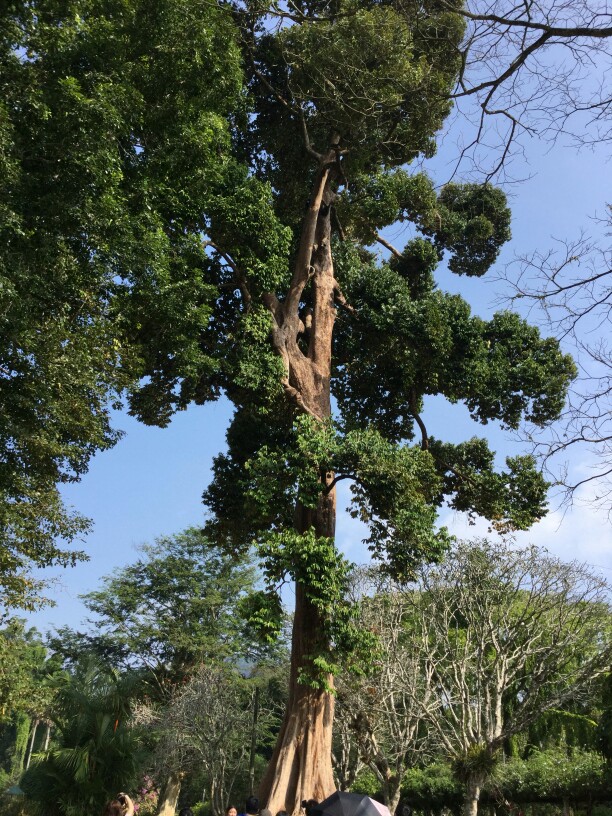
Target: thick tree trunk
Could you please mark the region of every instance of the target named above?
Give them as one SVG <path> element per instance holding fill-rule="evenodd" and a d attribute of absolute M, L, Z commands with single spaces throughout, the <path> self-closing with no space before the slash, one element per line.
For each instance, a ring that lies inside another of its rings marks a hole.
<path fill-rule="evenodd" d="M 330 380 L 336 285 L 331 252 L 330 210 L 334 195 L 330 186 L 330 167 L 336 157 L 333 149 L 321 162 L 305 222 L 293 280 L 285 302 L 281 305 L 271 297 L 269 303 L 277 324 L 273 340 L 287 367 L 286 393 L 301 410 L 322 421 L 331 416 Z M 307 597 L 307 588 L 297 582 L 293 630 L 289 696 L 284 718 L 275 749 L 259 791 L 260 801 L 274 813 L 284 809 L 290 814 L 299 814 L 301 801 L 307 799 L 322 800 L 335 790 L 331 757 L 334 698 L 330 691 L 298 682 L 300 676 L 310 670 L 309 657 L 329 644 L 322 642 L 325 629 L 319 612 Z M 298 504 L 295 515 L 295 527 L 300 533 L 314 528 L 318 537 L 334 538 L 336 504 L 332 473 L 321 473 L 320 478 L 326 488 L 316 509 L 307 509 Z M 308 314 L 299 315 L 300 302 L 308 285 L 311 307 Z M 300 334 L 307 345 L 307 350 L 297 342 Z M 329 689 L 334 688 L 331 674 L 326 681 Z"/>
<path fill-rule="evenodd" d="M 331 760 L 334 696 L 330 691 L 298 682 L 301 673 L 311 670 L 308 656 L 317 653 L 321 647 L 322 622 L 319 613 L 306 596 L 305 588 L 297 583 L 292 640 L 292 654 L 288 703 L 275 750 L 260 788 L 260 798 L 273 813 L 284 809 L 290 814 L 299 814 L 301 801 L 305 799 L 323 800 L 335 790 Z M 333 489 L 321 501 L 315 512 L 299 507 L 296 512 L 296 525 L 301 532 L 313 525 L 319 536 L 333 537 L 335 532 L 335 493 Z M 333 677 L 328 674 L 326 681 L 329 689 L 333 688 Z M 333 478 L 331 474 L 326 474 L 327 480 Z"/>
<path fill-rule="evenodd" d="M 160 795 L 157 812 L 157 816 L 175 816 L 179 796 L 181 788 L 182 778 L 182 773 L 178 772 L 172 772 L 169 776 Z"/>
<path fill-rule="evenodd" d="M 322 689 L 315 689 L 299 683 L 297 676 L 304 662 L 297 654 L 292 661 L 289 696 L 284 718 L 275 750 L 260 790 L 260 798 L 273 813 L 286 809 L 288 813 L 298 813 L 302 799 L 325 799 L 335 788 L 331 765 L 331 743 L 334 703 L 333 695 Z M 302 644 L 313 635 L 316 620 L 304 595 L 303 588 L 298 585 L 294 625 L 293 644 L 298 640 Z"/>

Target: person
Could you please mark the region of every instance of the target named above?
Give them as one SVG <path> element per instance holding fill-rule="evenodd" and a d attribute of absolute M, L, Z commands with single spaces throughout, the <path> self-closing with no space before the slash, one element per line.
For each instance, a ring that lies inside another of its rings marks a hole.
<path fill-rule="evenodd" d="M 129 795 L 123 793 L 119 793 L 116 798 L 107 803 L 102 816 L 134 816 L 134 805 Z"/>
<path fill-rule="evenodd" d="M 254 796 L 249 796 L 246 800 L 245 806 L 245 810 L 246 816 L 258 816 L 259 812 L 259 799 Z"/>
<path fill-rule="evenodd" d="M 319 804 L 318 800 L 314 799 L 302 800 L 301 807 L 304 809 L 306 816 L 313 816 L 312 809 Z"/>
<path fill-rule="evenodd" d="M 238 816 L 237 808 L 236 807 L 232 805 L 228 805 L 225 811 L 225 816 Z"/>

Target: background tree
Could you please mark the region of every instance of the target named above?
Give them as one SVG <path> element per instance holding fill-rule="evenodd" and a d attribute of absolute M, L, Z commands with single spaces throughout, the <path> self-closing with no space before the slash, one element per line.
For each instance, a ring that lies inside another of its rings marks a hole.
<path fill-rule="evenodd" d="M 234 668 L 224 664 L 210 665 L 202 664 L 185 685 L 176 689 L 169 703 L 161 712 L 149 707 L 141 707 L 136 714 L 136 721 L 156 729 L 160 737 L 153 761 L 158 772 L 162 771 L 176 779 L 172 792 L 168 792 L 159 809 L 160 814 L 173 813 L 177 802 L 181 778 L 188 771 L 199 767 L 203 769 L 210 806 L 214 816 L 221 816 L 236 792 L 236 784 L 240 776 L 245 777 L 248 766 L 253 724 L 252 694 L 254 683 L 246 679 Z M 256 726 L 260 734 L 265 731 L 269 717 L 263 706 Z"/>
<path fill-rule="evenodd" d="M 270 658 L 275 661 L 281 650 L 259 646 L 248 620 L 251 608 L 259 596 L 256 588 L 257 574 L 247 557 L 230 556 L 213 545 L 200 529 L 191 528 L 174 536 L 159 537 L 154 544 L 142 546 L 142 556 L 136 563 L 120 569 L 103 580 L 104 587 L 83 597 L 92 614 L 87 631 L 76 631 L 64 626 L 50 640 L 50 647 L 71 666 L 80 665 L 87 654 L 132 678 L 132 694 L 140 707 L 144 699 L 156 707 L 157 716 L 166 723 L 172 717 L 166 707 L 187 681 L 203 667 L 226 659 L 244 665 Z M 179 733 L 173 736 L 177 749 L 167 754 L 174 762 L 157 763 L 157 773 L 168 772 L 168 778 L 161 780 L 161 813 L 173 813 L 185 774 L 193 769 L 193 756 L 182 766 Z M 148 750 L 154 752 L 159 733 L 147 732 Z M 169 736 L 159 753 L 161 757 L 168 749 Z"/>
<path fill-rule="evenodd" d="M 0 10 L 0 375 L 0 533 L 3 554 L 0 576 L 4 604 L 29 608 L 41 600 L 41 583 L 33 578 L 29 567 L 73 563 L 84 554 L 68 547 L 87 530 L 89 522 L 65 509 L 55 484 L 75 481 L 86 471 L 91 454 L 114 444 L 119 435 L 110 427 L 110 409 L 126 386 L 142 375 L 145 362 L 140 350 L 129 343 L 126 300 L 138 304 L 138 325 L 148 327 L 160 341 L 155 352 L 191 380 L 209 359 L 198 341 L 211 316 L 205 302 L 214 292 L 201 276 L 208 259 L 199 234 L 204 225 L 205 190 L 218 189 L 225 171 L 231 172 L 233 189 L 241 182 L 222 158 L 229 146 L 227 116 L 235 107 L 240 91 L 239 57 L 228 12 L 204 2 L 84 0 L 39 3 L 11 0 Z"/>
<path fill-rule="evenodd" d="M 376 570 L 366 569 L 359 572 L 352 585 L 361 595 L 360 625 L 376 634 L 376 654 L 363 672 L 342 677 L 337 685 L 341 716 L 346 720 L 342 727 L 350 729 L 357 745 L 360 758 L 374 774 L 389 810 L 394 814 L 399 804 L 403 780 L 408 769 L 426 764 L 431 757 L 431 745 L 423 711 L 430 706 L 437 709 L 439 703 L 433 664 L 424 664 L 415 650 L 411 600 L 394 585 L 393 581 Z"/>
<path fill-rule="evenodd" d="M 419 658 L 434 675 L 439 704 L 436 709 L 423 709 L 423 720 L 433 729 L 443 751 L 454 762 L 456 774 L 465 783 L 465 815 L 476 814 L 480 789 L 493 770 L 498 753 L 508 738 L 524 730 L 547 711 L 564 707 L 565 702 L 578 702 L 609 669 L 612 642 L 610 636 L 609 587 L 598 577 L 579 563 L 565 564 L 534 549 L 521 550 L 482 541 L 456 547 L 443 564 L 422 573 L 418 592 L 413 593 L 414 614 L 418 616 L 418 636 L 414 647 L 420 651 Z"/>
<path fill-rule="evenodd" d="M 611 322 L 612 276 L 610 247 L 605 248 L 606 235 L 597 239 L 583 232 L 578 238 L 558 240 L 554 249 L 534 251 L 518 258 L 508 266 L 502 277 L 510 286 L 510 301 L 525 305 L 556 335 L 563 338 L 566 345 L 571 345 L 579 366 L 579 376 L 570 390 L 569 399 L 558 424 L 545 433 L 533 433 L 528 439 L 551 477 L 562 488 L 564 500 L 571 502 L 576 495 L 585 496 L 598 507 L 609 513 L 612 506 L 612 424 L 611 383 L 612 357 L 608 339 Z M 590 467 L 587 474 L 574 475 L 574 469 L 563 460 L 577 453 L 588 456 Z M 610 225 L 610 212 L 600 225 L 606 230 Z"/>
<path fill-rule="evenodd" d="M 20 782 L 28 798 L 38 805 L 40 812 L 54 816 L 76 816 L 85 812 L 101 812 L 104 804 L 120 790 L 132 788 L 138 780 L 144 758 L 140 745 L 139 734 L 129 727 L 130 707 L 130 690 L 116 672 L 101 667 L 90 661 L 80 666 L 74 674 L 66 674 L 59 680 L 52 708 L 52 713 L 57 741 L 48 750 L 37 757 Z"/>
<path fill-rule="evenodd" d="M 138 671 L 149 686 L 149 693 L 162 700 L 172 692 L 173 688 L 187 678 L 198 664 L 227 657 L 237 661 L 261 657 L 263 653 L 249 633 L 249 626 L 241 611 L 243 606 L 247 613 L 256 589 L 257 573 L 247 558 L 230 557 L 211 543 L 201 530 L 191 528 L 177 535 L 160 537 L 152 544 L 142 546 L 142 554 L 135 564 L 120 568 L 103 580 L 103 587 L 82 597 L 92 616 L 88 623 L 88 631 L 78 632 L 67 627 L 61 629 L 50 640 L 51 647 L 71 662 L 80 660 L 84 652 L 90 652 L 109 665 L 125 670 Z"/>
<path fill-rule="evenodd" d="M 53 681 L 60 670 L 60 662 L 50 657 L 40 634 L 35 628 L 26 628 L 24 620 L 12 617 L 0 634 L 0 777 L 15 783 L 29 763 L 33 752 L 49 745 L 51 725 L 49 717 Z"/>
<path fill-rule="evenodd" d="M 568 4 L 554 1 L 536 8 L 508 3 L 503 0 L 469 0 L 460 12 L 466 20 L 466 33 L 460 46 L 461 68 L 452 96 L 461 115 L 461 144 L 457 157 L 459 165 L 467 160 L 473 162 L 478 172 L 490 177 L 508 172 L 509 158 L 523 147 L 526 136 L 535 136 L 552 141 L 560 138 L 579 147 L 610 141 L 610 97 L 605 78 L 611 67 L 612 17 L 608 10 L 589 0 Z"/>

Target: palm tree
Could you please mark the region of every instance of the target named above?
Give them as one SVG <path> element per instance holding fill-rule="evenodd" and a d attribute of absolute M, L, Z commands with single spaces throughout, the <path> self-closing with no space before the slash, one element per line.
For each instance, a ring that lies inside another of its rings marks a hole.
<path fill-rule="evenodd" d="M 48 816 L 79 816 L 101 812 L 105 802 L 120 790 L 128 789 L 137 781 L 143 757 L 143 750 L 139 734 L 129 726 L 130 706 L 130 681 L 120 677 L 118 672 L 89 660 L 72 674 L 65 673 L 58 681 L 52 708 L 52 715 L 57 741 L 45 752 L 37 756 L 22 780 L 21 785 L 27 796 Z"/>

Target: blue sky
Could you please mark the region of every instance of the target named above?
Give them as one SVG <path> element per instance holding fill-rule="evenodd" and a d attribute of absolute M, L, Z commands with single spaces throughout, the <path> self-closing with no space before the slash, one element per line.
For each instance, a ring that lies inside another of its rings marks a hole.
<path fill-rule="evenodd" d="M 91 559 L 69 570 L 49 569 L 41 573 L 53 581 L 47 593 L 57 604 L 28 616 L 28 622 L 42 630 L 65 624 L 77 627 L 86 615 L 78 596 L 97 587 L 102 576 L 136 559 L 138 545 L 202 522 L 205 513 L 200 496 L 209 479 L 213 456 L 222 449 L 231 408 L 225 400 L 215 404 L 192 408 L 176 416 L 168 429 L 147 428 L 126 415 L 116 415 L 115 424 L 126 433 L 114 449 L 94 457 L 89 473 L 78 483 L 63 490 L 67 502 L 94 521 L 95 528 L 83 545 Z M 506 246 L 496 268 L 500 270 L 515 254 L 551 246 L 554 238 L 577 237 L 582 226 L 589 230 L 591 216 L 603 213 L 610 186 L 610 168 L 602 151 L 578 153 L 560 143 L 552 148 L 533 138 L 526 146 L 526 158 L 514 163 L 515 174 L 532 177 L 507 189 L 513 213 L 513 240 Z M 566 513 L 553 507 L 547 518 L 517 539 L 518 543 L 534 543 L 567 560 L 576 559 L 592 564 L 612 581 L 612 528 L 607 518 L 590 507 L 586 490 L 582 501 Z M 490 423 L 485 429 L 472 423 L 463 406 L 450 406 L 437 401 L 427 407 L 428 430 L 435 435 L 456 441 L 483 432 L 501 457 L 521 451 L 521 445 Z M 482 279 L 467 279 L 445 274 L 440 280 L 441 288 L 462 292 L 476 313 L 486 316 L 496 309 L 504 292 L 494 273 Z M 359 524 L 341 513 L 338 522 L 338 545 L 352 560 L 366 560 Z M 446 511 L 440 520 L 460 537 L 487 533 L 486 524 L 469 527 L 461 516 Z M 444 153 L 431 162 L 433 176 L 442 184 L 448 176 L 453 151 L 449 141 Z M 399 226 L 386 231 L 387 238 L 401 248 L 407 237 Z M 589 462 L 578 459 L 571 462 L 575 472 L 585 471 Z"/>

